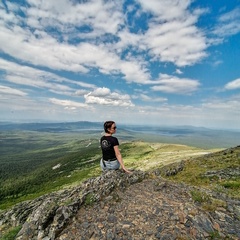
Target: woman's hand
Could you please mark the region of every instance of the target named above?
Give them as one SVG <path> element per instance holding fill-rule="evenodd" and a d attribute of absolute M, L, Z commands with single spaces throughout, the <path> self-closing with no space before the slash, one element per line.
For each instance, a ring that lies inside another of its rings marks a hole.
<path fill-rule="evenodd" d="M 132 172 L 124 167 L 123 169 L 126 173 L 131 174 L 132 174 Z"/>

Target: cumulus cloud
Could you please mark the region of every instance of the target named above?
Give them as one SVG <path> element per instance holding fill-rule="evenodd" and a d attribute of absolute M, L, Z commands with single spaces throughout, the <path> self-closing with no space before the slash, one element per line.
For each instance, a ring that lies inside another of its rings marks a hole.
<path fill-rule="evenodd" d="M 228 90 L 240 89 L 240 78 L 238 79 L 237 79 L 228 83 L 225 85 L 225 89 Z"/>
<path fill-rule="evenodd" d="M 110 89 L 106 88 L 97 88 L 93 92 L 87 93 L 89 94 L 84 95 L 86 103 L 89 104 L 96 104 L 112 106 L 131 107 L 135 106 L 134 105 L 131 101 L 130 96 L 126 94 L 122 94 L 115 92 L 111 92 Z"/>

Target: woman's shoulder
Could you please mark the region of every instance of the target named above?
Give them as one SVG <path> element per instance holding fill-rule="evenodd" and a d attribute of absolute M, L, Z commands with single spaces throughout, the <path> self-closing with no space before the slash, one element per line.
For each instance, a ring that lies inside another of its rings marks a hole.
<path fill-rule="evenodd" d="M 114 136 L 110 136 L 114 139 L 116 139 L 118 138 Z"/>
<path fill-rule="evenodd" d="M 105 135 L 101 137 L 101 140 L 105 140 L 103 139 L 110 140 L 115 140 L 116 141 L 117 140 L 118 141 L 117 137 L 111 136 L 113 135 L 107 136 L 109 135 Z"/>

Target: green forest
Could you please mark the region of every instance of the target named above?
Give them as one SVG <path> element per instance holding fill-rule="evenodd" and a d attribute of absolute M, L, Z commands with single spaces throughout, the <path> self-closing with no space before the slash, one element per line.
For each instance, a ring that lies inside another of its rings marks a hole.
<path fill-rule="evenodd" d="M 18 131 L 19 132 L 1 132 L 0 159 L 1 168 L 0 169 L 0 208 L 4 208 L 23 200 L 31 199 L 49 192 L 53 191 L 66 184 L 70 184 L 98 174 L 100 173 L 98 167 L 101 154 L 100 152 L 98 138 L 93 136 L 90 138 L 83 134 L 53 133 L 46 133 Z"/>

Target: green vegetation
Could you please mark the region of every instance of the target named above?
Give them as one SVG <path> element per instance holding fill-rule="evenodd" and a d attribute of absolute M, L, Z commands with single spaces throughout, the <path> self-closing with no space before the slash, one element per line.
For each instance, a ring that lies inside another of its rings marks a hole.
<path fill-rule="evenodd" d="M 220 184 L 223 186 L 223 187 L 231 189 L 240 189 L 240 179 L 237 180 L 237 179 L 234 181 L 226 181 Z"/>
<path fill-rule="evenodd" d="M 69 184 L 78 183 L 83 180 L 90 177 L 95 176 L 100 174 L 98 167 L 100 157 L 99 144 L 97 139 L 86 139 L 81 139 L 82 136 L 63 134 L 62 135 L 56 134 L 25 132 L 20 132 L 16 133 L 7 133 L 5 137 L 1 134 L 2 139 L 0 151 L 1 157 L 0 162 L 1 166 L 0 173 L 0 208 L 4 209 L 18 202 L 35 198 L 49 192 L 60 189 L 65 185 Z"/>
<path fill-rule="evenodd" d="M 186 161 L 185 166 L 183 171 L 174 176 L 168 177 L 174 181 L 178 181 L 184 182 L 191 185 L 200 186 L 208 188 L 227 194 L 232 197 L 240 198 L 240 190 L 239 192 L 240 184 L 239 170 L 240 168 L 240 146 L 235 148 L 222 151 L 212 154 L 208 154 L 202 157 L 199 157 Z M 236 169 L 239 172 L 235 173 Z"/>
<path fill-rule="evenodd" d="M 215 211 L 218 207 L 226 207 L 226 202 L 225 202 L 221 200 L 210 197 L 206 192 L 203 192 L 198 190 L 194 190 L 190 192 L 193 200 L 198 203 L 201 204 L 202 208 L 209 212 L 211 211 Z"/>
<path fill-rule="evenodd" d="M 196 191 L 191 191 L 192 199 L 196 202 L 200 203 L 207 202 L 210 200 L 209 196 L 205 193 L 203 193 L 199 191 L 195 190 Z"/>
<path fill-rule="evenodd" d="M 101 156 L 101 151 L 99 147 L 99 138 L 102 136 L 97 132 L 69 132 L 59 133 L 28 131 L 1 131 L 0 136 L 1 140 L 0 151 L 1 156 L 0 161 L 1 166 L 0 171 L 0 209 L 4 209 L 22 201 L 33 199 L 44 194 L 77 184 L 86 179 L 101 174 L 99 163 Z M 185 145 L 153 142 L 133 141 L 134 137 L 130 133 L 122 131 L 119 139 L 121 144 L 120 148 L 125 163 L 128 168 L 133 169 L 148 170 L 165 166 L 171 163 L 183 161 L 186 162 L 184 170 L 175 176 L 169 177 L 175 181 L 182 181 L 197 186 L 203 186 L 228 193 L 232 196 L 239 197 L 239 189 L 240 181 L 239 177 L 219 178 L 217 174 L 210 176 L 205 175 L 206 172 L 212 170 L 218 171 L 239 168 L 240 164 L 239 160 L 240 153 L 236 151 L 225 153 L 221 152 L 212 154 L 211 153 L 220 151 L 217 149 L 206 150 L 199 148 Z M 140 138 L 140 134 L 136 135 Z"/>
<path fill-rule="evenodd" d="M 124 159 L 128 166 L 132 168 L 136 168 L 142 170 L 148 170 L 161 167 L 175 162 L 179 162 L 183 160 L 189 159 L 194 156 L 194 157 L 212 152 L 218 151 L 217 149 L 213 149 L 209 151 L 194 147 L 184 145 L 164 143 L 150 143 L 139 141 L 127 143 L 121 145 L 121 151 Z"/>
<path fill-rule="evenodd" d="M 211 232 L 209 237 L 210 237 L 211 240 L 214 240 L 221 239 L 221 237 L 218 231 L 214 231 L 212 232 Z"/>
<path fill-rule="evenodd" d="M 93 204 L 96 200 L 95 199 L 95 195 L 94 197 L 93 193 L 88 193 L 85 199 L 84 204 L 87 205 L 93 205 Z"/>
<path fill-rule="evenodd" d="M 16 236 L 20 230 L 22 226 L 17 226 L 17 227 L 10 229 L 5 235 L 0 238 L 0 240 L 14 240 Z"/>

